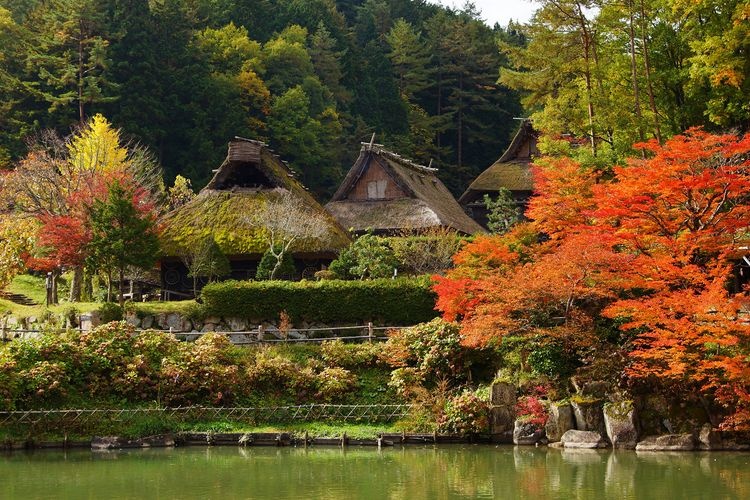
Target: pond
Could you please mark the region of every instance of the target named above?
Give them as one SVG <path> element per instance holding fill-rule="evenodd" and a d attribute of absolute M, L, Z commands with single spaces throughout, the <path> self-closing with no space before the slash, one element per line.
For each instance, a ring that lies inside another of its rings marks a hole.
<path fill-rule="evenodd" d="M 270 498 L 275 500 L 292 499 L 472 499 L 476 498 L 537 499 L 671 499 L 750 499 L 750 453 L 644 453 L 583 450 L 574 452 L 542 448 L 515 448 L 511 446 L 447 446 L 391 448 L 381 450 L 366 448 L 187 448 L 108 452 L 72 451 L 19 452 L 0 455 L 0 499 L 199 499 Z"/>

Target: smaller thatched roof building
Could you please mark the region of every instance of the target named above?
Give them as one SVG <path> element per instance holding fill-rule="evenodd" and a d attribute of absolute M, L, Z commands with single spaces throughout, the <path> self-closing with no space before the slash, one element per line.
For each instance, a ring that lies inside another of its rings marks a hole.
<path fill-rule="evenodd" d="M 539 154 L 537 146 L 538 135 L 529 120 L 525 119 L 510 145 L 502 156 L 494 163 L 477 177 L 459 199 L 459 203 L 471 214 L 474 220 L 486 227 L 487 221 L 487 211 L 483 201 L 485 194 L 495 197 L 501 188 L 505 188 L 509 190 L 518 206 L 524 211 L 533 191 L 533 180 L 530 166 L 534 157 Z"/>
<path fill-rule="evenodd" d="M 263 227 L 252 218 L 269 200 L 278 199 L 286 191 L 298 198 L 312 212 L 323 214 L 328 222 L 325 237 L 296 241 L 292 249 L 295 259 L 313 265 L 334 259 L 351 241 L 348 235 L 294 176 L 293 172 L 261 142 L 242 138 L 235 138 L 229 142 L 228 155 L 209 183 L 193 200 L 167 214 L 163 223 L 162 248 L 165 257 L 162 261 L 162 273 L 166 287 L 187 288 L 191 281 L 185 277 L 186 270 L 180 261 L 186 250 L 211 236 L 219 248 L 230 260 L 233 278 L 242 279 L 253 278 L 258 262 L 268 247 Z"/>
<path fill-rule="evenodd" d="M 358 233 L 369 231 L 382 234 L 390 234 L 400 231 L 416 231 L 437 227 L 451 228 L 466 235 L 485 231 L 465 213 L 452 195 L 436 175 L 437 169 L 422 166 L 384 149 L 382 145 L 363 143 L 359 157 L 326 208 L 342 226 Z"/>

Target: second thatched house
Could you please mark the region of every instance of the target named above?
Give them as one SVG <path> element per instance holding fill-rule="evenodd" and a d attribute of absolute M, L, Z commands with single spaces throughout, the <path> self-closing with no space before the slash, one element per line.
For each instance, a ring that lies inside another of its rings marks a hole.
<path fill-rule="evenodd" d="M 308 214 L 321 215 L 323 230 L 314 238 L 299 238 L 291 248 L 297 271 L 295 278 L 308 277 L 335 258 L 350 242 L 349 236 L 300 183 L 286 165 L 261 142 L 236 137 L 229 142 L 228 155 L 207 186 L 191 201 L 167 214 L 163 225 L 162 248 L 165 255 L 161 262 L 162 282 L 166 291 L 190 294 L 194 283 L 185 263 L 205 241 L 209 241 L 228 258 L 230 265 L 230 277 L 236 279 L 253 279 L 262 255 L 269 248 L 267 228 L 256 216 L 268 204 L 283 198 L 294 198 Z"/>
<path fill-rule="evenodd" d="M 384 149 L 382 145 L 363 143 L 359 157 L 326 208 L 342 226 L 358 234 L 370 231 L 376 234 L 393 234 L 405 231 L 416 232 L 436 227 L 450 228 L 464 234 L 472 234 L 485 231 L 466 214 L 452 195 L 436 175 L 437 169 L 422 166 Z"/>
<path fill-rule="evenodd" d="M 538 135 L 529 120 L 525 120 L 505 153 L 494 163 L 477 177 L 459 199 L 459 203 L 470 213 L 473 219 L 483 226 L 487 226 L 487 211 L 484 201 L 484 196 L 496 197 L 501 187 L 509 190 L 516 204 L 523 214 L 533 191 L 533 180 L 531 170 L 532 159 L 539 153 L 537 146 Z"/>

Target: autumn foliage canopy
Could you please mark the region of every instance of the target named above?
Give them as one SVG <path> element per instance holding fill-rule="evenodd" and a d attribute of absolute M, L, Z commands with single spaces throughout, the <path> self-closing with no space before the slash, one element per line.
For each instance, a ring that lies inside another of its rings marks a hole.
<path fill-rule="evenodd" d="M 750 251 L 750 136 L 712 135 L 696 128 L 661 145 L 654 141 L 635 145 L 649 154 L 607 171 L 592 171 L 567 158 L 541 159 L 535 167 L 536 193 L 527 212 L 532 221 L 503 236 L 479 237 L 455 255 L 456 268 L 445 278 L 436 278 L 439 308 L 447 319 L 461 319 L 463 343 L 483 346 L 501 343 L 508 335 L 548 339 L 579 355 L 584 368 L 609 370 L 608 376 L 627 388 L 656 384 L 674 391 L 708 396 L 726 409 L 725 427 L 750 428 L 750 315 L 739 263 Z"/>

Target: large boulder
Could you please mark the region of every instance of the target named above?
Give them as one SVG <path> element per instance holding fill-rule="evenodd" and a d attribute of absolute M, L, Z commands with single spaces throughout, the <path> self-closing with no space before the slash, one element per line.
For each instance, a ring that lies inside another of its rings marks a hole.
<path fill-rule="evenodd" d="M 695 449 L 695 442 L 693 434 L 668 434 L 659 436 L 649 436 L 645 438 L 636 445 L 636 451 L 691 451 Z"/>
<path fill-rule="evenodd" d="M 243 332 L 247 330 L 247 320 L 242 318 L 238 318 L 234 317 L 235 318 L 226 318 L 227 324 L 231 332 Z"/>
<path fill-rule="evenodd" d="M 603 414 L 607 437 L 608 437 L 614 448 L 635 449 L 638 441 L 638 433 L 636 416 L 636 412 L 632 401 L 621 401 L 605 404 L 603 408 Z"/>
<path fill-rule="evenodd" d="M 491 398 L 490 403 L 494 406 L 500 406 L 515 407 L 517 400 L 517 394 L 516 387 L 512 384 L 504 382 L 494 382 L 491 387 Z"/>
<path fill-rule="evenodd" d="M 550 403 L 548 419 L 545 428 L 547 437 L 550 442 L 558 442 L 564 433 L 571 429 L 575 429 L 575 421 L 572 406 L 567 403 Z"/>
<path fill-rule="evenodd" d="M 496 442 L 513 442 L 516 416 L 515 407 L 517 401 L 516 388 L 514 385 L 504 382 L 495 382 L 491 387 L 490 431 L 493 437 Z"/>
<path fill-rule="evenodd" d="M 569 430 L 562 435 L 561 440 L 564 448 L 583 449 L 607 448 L 608 444 L 601 434 L 595 431 Z"/>
<path fill-rule="evenodd" d="M 545 430 L 534 423 L 519 419 L 515 421 L 513 433 L 513 443 L 517 445 L 529 445 L 546 444 Z"/>
<path fill-rule="evenodd" d="M 603 413 L 603 402 L 600 400 L 574 400 L 571 403 L 575 418 L 576 426 L 576 430 L 585 431 L 593 431 L 597 432 L 603 436 L 606 435 L 606 430 Z"/>
<path fill-rule="evenodd" d="M 711 451 L 724 449 L 721 434 L 710 425 L 707 422 L 700 430 L 698 434 L 698 449 L 705 450 Z"/>

